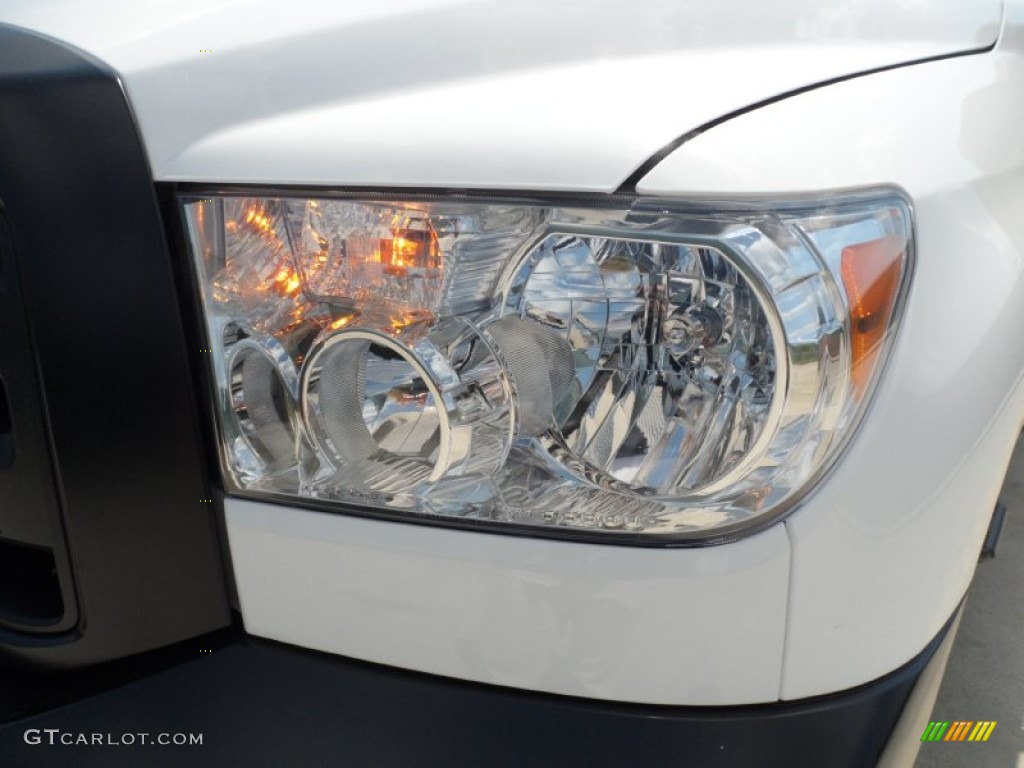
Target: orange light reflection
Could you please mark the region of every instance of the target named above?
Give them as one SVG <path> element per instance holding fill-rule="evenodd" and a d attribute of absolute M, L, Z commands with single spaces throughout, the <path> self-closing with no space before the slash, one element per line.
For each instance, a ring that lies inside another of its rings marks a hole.
<path fill-rule="evenodd" d="M 351 322 L 353 316 L 345 316 L 339 318 L 335 320 L 329 324 L 329 329 L 336 330 L 346 326 Z"/>

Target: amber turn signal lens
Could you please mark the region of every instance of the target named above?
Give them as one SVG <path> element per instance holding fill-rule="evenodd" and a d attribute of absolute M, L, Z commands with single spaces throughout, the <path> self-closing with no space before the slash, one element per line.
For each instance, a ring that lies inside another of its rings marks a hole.
<path fill-rule="evenodd" d="M 888 236 L 844 248 L 841 259 L 841 276 L 850 307 L 852 360 L 852 386 L 857 397 L 863 395 L 870 381 L 891 319 L 896 298 L 900 287 L 905 257 L 906 240 L 902 237 Z"/>

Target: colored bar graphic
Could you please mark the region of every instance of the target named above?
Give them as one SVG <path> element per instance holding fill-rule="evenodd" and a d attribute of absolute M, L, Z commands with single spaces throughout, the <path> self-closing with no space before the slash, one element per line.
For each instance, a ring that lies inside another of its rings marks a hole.
<path fill-rule="evenodd" d="M 969 721 L 955 721 L 949 731 L 944 741 L 962 741 L 967 734 L 968 729 L 973 723 Z"/>
<path fill-rule="evenodd" d="M 957 742 L 968 741 L 979 742 L 988 741 L 998 721 L 931 721 L 926 728 L 921 737 L 921 741 L 942 741 Z"/>
<path fill-rule="evenodd" d="M 969 740 L 976 741 L 987 741 L 993 730 L 996 724 L 996 721 L 982 721 L 984 722 L 979 722 Z"/>

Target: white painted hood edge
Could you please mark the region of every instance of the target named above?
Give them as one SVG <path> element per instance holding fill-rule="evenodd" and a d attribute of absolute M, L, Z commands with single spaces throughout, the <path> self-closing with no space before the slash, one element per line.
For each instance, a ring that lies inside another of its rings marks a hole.
<path fill-rule="evenodd" d="M 121 78 L 139 123 L 154 175 L 159 180 L 354 186 L 449 187 L 610 192 L 643 162 L 682 134 L 745 106 L 822 81 L 935 56 L 985 48 L 998 39 L 1003 0 L 888 2 L 884 0 L 787 0 L 773 4 L 597 0 L 586 3 L 497 2 L 493 0 L 385 0 L 341 3 L 248 1 L 148 0 L 132 4 L 51 0 L 31 4 L 0 0 L 0 22 L 33 29 L 80 48 L 110 65 Z"/>

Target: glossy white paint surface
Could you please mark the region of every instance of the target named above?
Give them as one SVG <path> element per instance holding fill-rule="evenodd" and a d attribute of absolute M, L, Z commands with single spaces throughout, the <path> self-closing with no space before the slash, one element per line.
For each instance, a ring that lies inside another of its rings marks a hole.
<path fill-rule="evenodd" d="M 136 3 L 2 0 L 0 21 L 37 29 L 93 53 L 120 72 L 140 125 L 156 179 L 344 185 L 471 187 L 611 191 L 652 154 L 683 133 L 739 107 L 815 82 L 877 67 L 991 44 L 998 32 L 1001 0 L 828 0 L 792 0 L 758 3 L 593 0 L 569 2 L 485 0 L 378 0 L 374 2 L 151 0 Z"/>
<path fill-rule="evenodd" d="M 728 547 L 678 550 L 599 546 L 469 532 L 368 520 L 227 498 L 225 506 L 231 553 L 246 630 L 258 636 L 404 668 L 519 688 L 603 699 L 669 704 L 731 704 L 774 701 L 778 696 L 789 572 L 788 541 L 781 525 Z"/>
<path fill-rule="evenodd" d="M 947 620 L 967 588 L 1011 450 L 1024 419 L 1024 11 L 1024 4 L 1015 4 L 998 52 L 892 71 L 809 92 L 723 124 L 683 146 L 643 181 L 641 191 L 703 193 L 712 196 L 767 190 L 784 193 L 891 182 L 901 184 L 915 200 L 918 229 L 918 261 L 906 319 L 881 390 L 848 454 L 822 489 L 785 523 L 794 549 L 782 696 L 793 699 L 852 687 L 893 670 L 919 652 Z"/>

